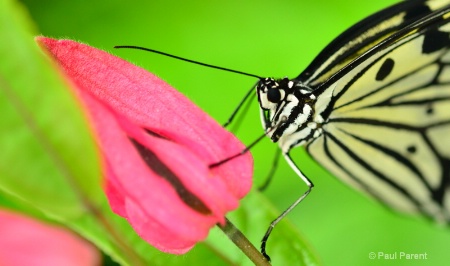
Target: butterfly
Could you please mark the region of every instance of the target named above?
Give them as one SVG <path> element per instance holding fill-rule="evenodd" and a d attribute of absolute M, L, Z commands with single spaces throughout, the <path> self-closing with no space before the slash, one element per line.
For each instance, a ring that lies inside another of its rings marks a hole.
<path fill-rule="evenodd" d="M 348 29 L 329 44 L 298 77 L 291 79 L 262 78 L 256 75 L 203 63 L 151 49 L 134 46 L 116 46 L 116 48 L 130 48 L 144 50 L 196 64 L 257 78 L 256 93 L 260 107 L 260 117 L 266 136 L 278 144 L 283 155 L 287 162 L 309 188 L 276 219 L 272 222 L 262 240 L 261 253 L 270 260 L 266 252 L 266 243 L 274 227 L 311 192 L 314 183 L 301 170 L 290 156 L 290 151 L 299 146 L 304 146 L 308 154 L 328 171 L 346 183 L 398 211 L 413 214 L 420 213 L 441 223 L 449 223 L 450 217 L 450 0 L 411 0 L 401 2 L 369 16 Z M 251 89 L 225 124 L 229 124 L 245 101 L 251 97 Z M 211 165 L 215 167 L 240 155 L 256 143 L 258 139 L 244 151 Z"/>
<path fill-rule="evenodd" d="M 274 226 L 312 191 L 313 184 L 290 157 L 290 150 L 303 145 L 310 156 L 331 173 L 346 183 L 398 211 L 415 214 L 419 213 L 442 223 L 450 222 L 450 1 L 403 1 L 369 16 L 348 29 L 329 44 L 298 77 L 291 79 L 263 78 L 256 84 L 256 92 L 260 107 L 260 118 L 266 134 L 273 142 L 277 142 L 285 159 L 308 187 L 307 191 L 272 223 L 263 239 L 261 249 L 266 258 L 265 244 Z"/>

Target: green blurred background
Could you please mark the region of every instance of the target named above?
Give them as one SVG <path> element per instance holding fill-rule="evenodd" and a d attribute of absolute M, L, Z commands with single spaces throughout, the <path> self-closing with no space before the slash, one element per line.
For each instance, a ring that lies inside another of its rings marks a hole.
<path fill-rule="evenodd" d="M 396 2 L 392 0 L 366 1 L 333 1 L 329 0 L 303 1 L 123 1 L 116 0 L 102 1 L 78 0 L 74 1 L 22 0 L 42 35 L 57 38 L 70 38 L 108 51 L 147 69 L 168 82 L 195 102 L 221 123 L 225 122 L 246 91 L 257 81 L 251 78 L 207 68 L 136 50 L 112 50 L 114 45 L 135 45 L 147 47 L 212 64 L 265 76 L 280 77 L 287 76 L 292 78 L 299 74 L 327 43 L 352 24 L 371 13 Z M 339 182 L 309 158 L 299 147 L 294 156 L 298 164 L 317 186 L 312 193 L 288 218 L 300 229 L 317 251 L 325 265 L 446 265 L 450 260 L 450 231 L 442 229 L 422 218 L 411 218 L 396 214 Z M 282 161 L 274 180 L 265 193 L 281 212 L 305 191 L 306 187 L 287 165 Z M 269 170 L 277 146 L 265 139 L 252 150 L 255 160 L 255 184 L 261 184 Z M 259 120 L 258 107 L 255 99 L 236 132 L 243 143 L 249 143 L 263 133 Z M 369 252 L 387 252 L 428 253 L 428 260 L 369 260 Z M 260 239 L 250 239 L 258 247 Z M 278 233 L 275 229 L 271 237 L 276 238 Z"/>

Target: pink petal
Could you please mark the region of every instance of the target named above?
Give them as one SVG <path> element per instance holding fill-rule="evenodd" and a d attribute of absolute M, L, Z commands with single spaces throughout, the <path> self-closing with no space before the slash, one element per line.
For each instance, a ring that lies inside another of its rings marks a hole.
<path fill-rule="evenodd" d="M 69 231 L 55 226 L 51 226 L 25 216 L 8 211 L 0 208 L 0 265 L 29 266 L 58 266 L 63 265 L 67 266 L 92 265 L 100 265 L 100 254 L 91 244 Z"/>
<path fill-rule="evenodd" d="M 77 86 L 76 91 L 90 116 L 105 160 L 106 192 L 113 210 L 127 219 L 140 236 L 162 251 L 179 254 L 187 251 L 197 242 L 205 238 L 210 228 L 219 222 L 224 222 L 224 214 L 238 207 L 238 200 L 248 192 L 251 186 L 252 160 L 249 153 L 216 168 L 209 169 L 210 164 L 231 156 L 242 150 L 244 146 L 231 134 L 225 130 L 186 98 L 168 85 L 150 73 L 127 62 L 104 52 L 82 44 L 67 40 L 60 41 L 39 37 L 37 42 L 49 51 Z"/>

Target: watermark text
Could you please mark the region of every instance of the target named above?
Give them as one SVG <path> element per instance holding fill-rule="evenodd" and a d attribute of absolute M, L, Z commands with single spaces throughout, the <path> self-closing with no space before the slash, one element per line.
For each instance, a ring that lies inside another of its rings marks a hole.
<path fill-rule="evenodd" d="M 427 260 L 429 255 L 425 252 L 421 253 L 412 253 L 400 251 L 392 252 L 387 252 L 380 251 L 376 252 L 370 252 L 369 255 L 369 259 L 374 260 Z"/>

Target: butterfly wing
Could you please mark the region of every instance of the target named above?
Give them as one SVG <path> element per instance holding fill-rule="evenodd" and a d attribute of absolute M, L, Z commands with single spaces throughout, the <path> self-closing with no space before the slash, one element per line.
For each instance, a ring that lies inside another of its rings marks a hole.
<path fill-rule="evenodd" d="M 353 51 L 367 50 L 348 64 L 348 56 L 344 56 L 342 61 L 334 61 L 341 54 L 338 49 L 330 63 L 325 62 L 321 67 L 317 62 L 315 67 L 321 75 L 309 75 L 308 83 L 317 84 L 315 92 L 319 95 L 332 92 L 333 97 L 327 106 L 321 108 L 325 122 L 322 126 L 323 134 L 306 145 L 307 150 L 312 157 L 335 175 L 351 185 L 364 191 L 394 208 L 406 212 L 415 213 L 420 212 L 444 222 L 450 221 L 450 51 L 450 7 L 439 8 L 445 1 L 426 1 L 410 1 L 427 5 L 429 11 L 420 13 L 418 20 L 388 34 L 369 49 L 365 48 L 367 40 L 363 40 L 362 44 L 351 47 Z M 340 66 L 338 71 L 331 71 L 336 66 Z M 299 79 L 306 77 L 300 74 Z"/>
<path fill-rule="evenodd" d="M 371 48 L 377 43 L 403 28 L 419 20 L 445 5 L 449 1 L 414 1 L 403 1 L 380 11 L 360 21 L 348 29 L 331 42 L 296 79 L 308 84 L 313 89 L 325 81 L 332 75 L 356 58 L 364 53 Z"/>

